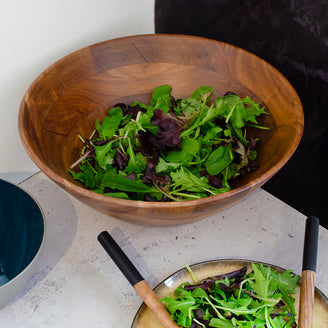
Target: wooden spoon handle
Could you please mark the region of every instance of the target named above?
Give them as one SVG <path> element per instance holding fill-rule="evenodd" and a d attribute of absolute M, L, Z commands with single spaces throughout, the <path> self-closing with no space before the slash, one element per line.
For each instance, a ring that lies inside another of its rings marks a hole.
<path fill-rule="evenodd" d="M 315 287 L 316 266 L 317 260 L 318 235 L 319 229 L 319 218 L 312 216 L 307 218 L 305 231 L 303 251 L 303 257 L 302 272 L 301 285 L 300 298 L 299 313 L 298 328 L 312 328 L 312 317 Z"/>
<path fill-rule="evenodd" d="M 180 328 L 171 318 L 169 313 L 161 303 L 152 289 L 144 279 L 120 247 L 112 237 L 107 231 L 104 231 L 98 235 L 98 240 L 115 263 L 142 299 L 147 306 L 148 306 L 155 316 L 163 326 L 165 328 Z"/>
<path fill-rule="evenodd" d="M 300 292 L 300 300 L 299 315 L 298 328 L 312 328 L 312 312 L 314 299 L 315 285 L 315 272 L 311 270 L 306 270 L 302 272 L 302 280 Z"/>
<path fill-rule="evenodd" d="M 179 327 L 171 318 L 169 313 L 165 308 L 162 303 L 160 303 L 157 297 L 152 289 L 147 283 L 147 282 L 143 280 L 138 283 L 134 286 L 134 288 L 147 306 L 148 306 L 155 316 L 163 326 L 165 328 L 179 328 Z"/>

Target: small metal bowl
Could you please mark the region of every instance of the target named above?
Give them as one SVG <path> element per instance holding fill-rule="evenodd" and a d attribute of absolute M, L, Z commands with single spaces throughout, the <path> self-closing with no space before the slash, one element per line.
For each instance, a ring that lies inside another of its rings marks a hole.
<path fill-rule="evenodd" d="M 45 217 L 40 206 L 34 198 L 27 192 L 16 185 L 1 179 L 0 180 L 0 309 L 4 307 L 17 296 L 17 295 L 25 286 L 35 271 L 35 267 L 45 241 Z"/>

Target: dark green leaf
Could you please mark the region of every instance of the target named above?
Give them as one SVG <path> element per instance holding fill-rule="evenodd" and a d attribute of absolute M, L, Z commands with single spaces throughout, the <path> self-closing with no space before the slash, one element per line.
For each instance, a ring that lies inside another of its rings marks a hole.
<path fill-rule="evenodd" d="M 87 188 L 94 188 L 96 185 L 96 173 L 94 169 L 89 165 L 87 161 L 80 165 L 80 168 L 83 173 L 84 171 L 84 177 L 85 181 L 84 182 Z"/>
<path fill-rule="evenodd" d="M 210 327 L 219 328 L 235 328 L 235 327 L 230 320 L 228 320 L 217 318 L 212 318 L 209 324 Z"/>
<path fill-rule="evenodd" d="M 103 194 L 104 195 L 116 198 L 125 199 L 130 199 L 126 193 L 120 192 L 109 192 L 105 193 L 104 194 L 103 189 L 95 189 L 97 190 L 92 190 L 95 192 L 99 194 Z"/>
<path fill-rule="evenodd" d="M 181 164 L 179 162 L 175 163 L 171 162 L 167 162 L 162 158 L 160 156 L 159 161 L 159 162 L 156 166 L 156 173 L 168 172 L 177 169 Z"/>
<path fill-rule="evenodd" d="M 168 153 L 168 154 L 163 156 L 164 158 L 167 162 L 178 163 L 187 163 L 191 162 L 194 157 L 195 156 L 196 156 L 199 151 L 200 147 L 200 145 L 197 139 L 193 139 L 185 138 L 181 140 L 181 150 L 173 150 L 169 152 Z"/>
<path fill-rule="evenodd" d="M 136 173 L 140 173 L 144 171 L 146 167 L 146 164 L 147 158 L 144 156 L 139 152 L 135 154 L 133 148 L 130 138 L 128 138 L 129 144 L 128 149 L 127 147 L 127 152 L 129 156 L 129 162 L 126 168 L 125 169 L 126 173 L 130 174 L 130 173 L 134 172 Z"/>
<path fill-rule="evenodd" d="M 101 123 L 97 121 L 95 125 L 100 136 L 90 141 L 86 139 L 84 149 L 88 149 L 88 159 L 83 152 L 81 158 L 74 166 L 81 164 L 80 172 L 69 171 L 75 180 L 79 180 L 90 189 L 101 190 L 105 185 L 115 190 L 115 194 L 126 198 L 125 190 L 131 200 L 144 200 L 144 193 L 153 200 L 159 200 L 164 196 L 176 200 L 198 199 L 230 190 L 229 180 L 246 172 L 249 164 L 256 156 L 256 151 L 247 139 L 246 126 L 258 126 L 257 117 L 265 112 L 264 108 L 247 97 L 243 99 L 233 94 L 217 98 L 210 105 L 209 100 L 213 94 L 213 88 L 206 86 L 199 87 L 186 99 L 173 100 L 171 95 L 172 89 L 170 85 L 161 85 L 153 90 L 149 106 L 138 101 L 131 105 L 122 104 L 111 109 Z M 164 187 L 160 185 L 150 186 L 143 184 L 132 185 L 125 175 L 136 172 L 134 184 L 145 180 L 146 156 L 154 161 L 156 173 L 170 174 L 173 180 Z"/>
<path fill-rule="evenodd" d="M 245 115 L 245 120 L 248 121 L 252 122 L 256 124 L 258 123 L 256 119 L 256 116 L 258 116 L 262 114 L 268 114 L 265 110 L 265 108 L 264 107 L 260 107 L 260 104 L 258 104 L 251 100 L 250 97 L 247 97 L 243 99 L 243 101 L 246 106 L 245 107 L 246 117 Z"/>
<path fill-rule="evenodd" d="M 193 297 L 202 298 L 207 298 L 208 296 L 206 292 L 202 289 L 198 287 L 194 289 L 191 293 L 191 294 Z"/>
<path fill-rule="evenodd" d="M 213 88 L 206 86 L 202 86 L 198 88 L 192 93 L 191 98 L 193 98 L 197 100 L 202 102 L 205 101 L 209 100 L 213 94 Z"/>
<path fill-rule="evenodd" d="M 71 170 L 69 170 L 69 172 L 72 176 L 74 179 L 78 180 L 83 183 L 85 183 L 85 174 L 82 172 L 77 172 L 77 173 Z"/>
<path fill-rule="evenodd" d="M 208 129 L 205 134 L 203 138 L 202 139 L 203 142 L 207 143 L 212 139 L 219 138 L 220 136 L 220 132 L 222 132 L 222 128 L 218 126 L 215 126 L 215 127 Z"/>
<path fill-rule="evenodd" d="M 188 327 L 192 324 L 192 319 L 194 316 L 192 311 L 191 311 L 196 303 L 196 300 L 192 297 L 190 292 L 185 292 L 181 287 L 176 289 L 175 294 L 176 298 L 169 296 L 162 299 L 161 300 L 165 305 L 167 309 L 178 324 L 183 327 Z"/>
<path fill-rule="evenodd" d="M 150 104 L 153 110 L 158 109 L 162 109 L 167 114 L 169 110 L 172 105 L 171 100 L 171 93 L 172 89 L 171 86 L 167 85 L 163 85 L 158 87 L 157 87 L 153 90 L 152 94 L 152 98 Z"/>
<path fill-rule="evenodd" d="M 180 186 L 180 190 L 182 190 L 194 192 L 203 192 L 205 191 L 210 193 L 214 195 L 217 194 L 217 190 L 208 185 L 207 180 L 205 177 L 198 177 L 192 173 L 187 169 L 182 167 L 181 169 L 176 171 L 177 172 L 171 172 L 170 174 L 175 185 L 178 187 Z"/>
<path fill-rule="evenodd" d="M 121 108 L 120 107 L 116 107 L 109 110 L 108 115 L 103 120 L 101 124 L 102 125 L 96 124 L 96 128 L 101 138 L 105 139 L 109 139 L 114 135 L 118 128 L 123 117 L 123 113 Z"/>
<path fill-rule="evenodd" d="M 212 175 L 216 175 L 226 168 L 233 160 L 231 153 L 231 144 L 227 145 L 229 146 L 220 146 L 212 152 L 205 163 L 207 172 Z"/>
<path fill-rule="evenodd" d="M 191 117 L 199 113 L 203 106 L 202 102 L 199 101 L 193 98 L 182 99 L 181 101 L 179 110 L 184 112 L 186 114 Z"/>
<path fill-rule="evenodd" d="M 107 143 L 107 144 L 99 146 L 94 146 L 95 152 L 95 156 L 99 166 L 103 168 L 105 168 L 107 164 L 112 164 L 113 160 L 114 157 L 116 153 L 116 149 L 113 150 L 112 147 L 113 142 L 115 142 L 116 141 L 111 141 Z"/>
<path fill-rule="evenodd" d="M 151 187 L 144 184 L 143 183 L 131 180 L 123 176 L 111 173 L 106 173 L 102 181 L 102 185 L 103 187 L 107 187 L 118 190 L 129 192 L 145 193 L 150 192 L 157 192 L 157 189 L 155 187 Z"/>

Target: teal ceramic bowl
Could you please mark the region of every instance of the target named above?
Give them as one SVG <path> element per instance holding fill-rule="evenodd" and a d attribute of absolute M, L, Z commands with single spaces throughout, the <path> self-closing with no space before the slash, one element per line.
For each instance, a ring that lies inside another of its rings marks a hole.
<path fill-rule="evenodd" d="M 44 242 L 45 236 L 45 218 L 41 208 L 35 199 L 27 192 L 16 185 L 0 179 L 0 309 L 9 303 L 26 285 L 28 281 L 32 276 Z"/>

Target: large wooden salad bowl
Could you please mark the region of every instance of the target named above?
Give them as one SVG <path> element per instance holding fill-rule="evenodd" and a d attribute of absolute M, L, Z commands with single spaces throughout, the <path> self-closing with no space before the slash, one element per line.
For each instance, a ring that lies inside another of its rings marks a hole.
<path fill-rule="evenodd" d="M 39 168 L 51 179 L 81 201 L 94 208 L 115 218 L 146 225 L 162 225 L 183 224 L 213 215 L 237 203 L 261 186 L 282 168 L 296 150 L 302 136 L 304 120 L 302 105 L 297 94 L 286 78 L 267 62 L 248 52 L 227 44 L 203 38 L 178 35 L 157 34 L 134 36 L 115 39 L 92 45 L 71 54 L 55 63 L 42 73 L 32 84 L 27 91 L 21 103 L 18 123 L 22 142 L 28 154 Z M 172 86 L 174 96 L 178 98 L 187 97 L 199 86 L 211 86 L 214 90 L 214 96 L 222 95 L 227 91 L 232 91 L 243 97 L 250 96 L 253 100 L 263 103 L 270 115 L 264 117 L 260 124 L 270 127 L 270 130 L 257 130 L 256 135 L 260 140 L 257 147 L 259 169 L 235 180 L 232 184 L 232 190 L 222 194 L 196 200 L 180 202 L 152 202 L 124 200 L 97 194 L 85 188 L 72 178 L 68 170 L 80 155 L 81 143 L 78 136 L 89 137 L 93 130 L 97 119 L 102 119 L 110 107 L 122 102 L 129 104 L 138 100 L 145 103 L 150 101 L 152 89 L 164 83 Z"/>

